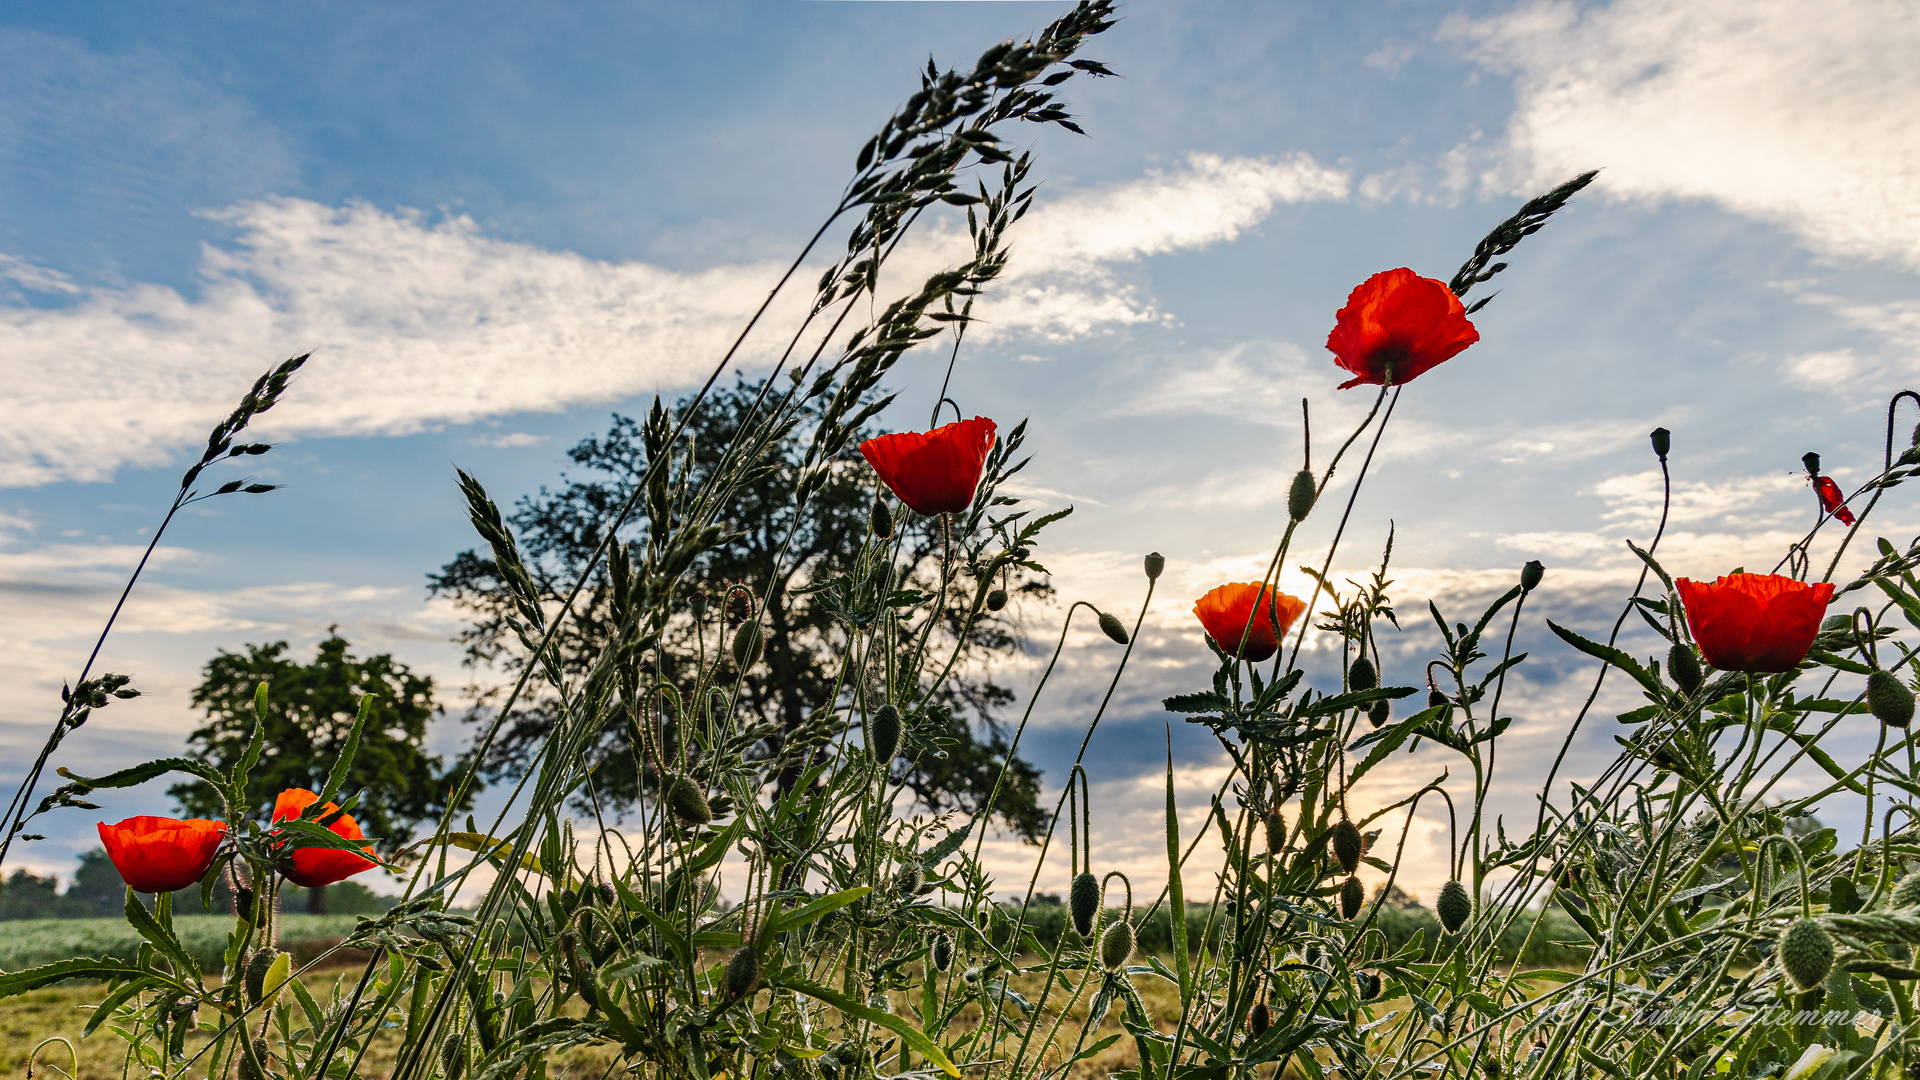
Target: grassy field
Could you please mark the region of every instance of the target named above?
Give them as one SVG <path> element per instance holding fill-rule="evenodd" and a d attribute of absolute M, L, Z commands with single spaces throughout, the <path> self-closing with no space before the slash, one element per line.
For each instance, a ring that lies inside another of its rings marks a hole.
<path fill-rule="evenodd" d="M 0 922 L 0 970 L 16 971 L 78 956 L 96 957 L 104 955 L 131 961 L 142 940 L 124 918 L 13 920 Z M 280 944 L 299 958 L 316 953 L 321 943 L 330 944 L 351 933 L 359 921 L 359 916 L 286 914 L 280 916 Z M 197 915 L 175 917 L 175 931 L 188 951 L 208 972 L 218 972 L 227 936 L 235 923 L 231 916 Z"/>

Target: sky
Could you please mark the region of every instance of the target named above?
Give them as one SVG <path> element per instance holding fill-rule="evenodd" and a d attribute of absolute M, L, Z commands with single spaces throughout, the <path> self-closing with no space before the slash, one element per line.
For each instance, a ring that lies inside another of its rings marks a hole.
<path fill-rule="evenodd" d="M 1286 484 L 1301 463 L 1300 398 L 1311 398 L 1316 450 L 1350 430 L 1372 398 L 1342 382 L 1323 341 L 1350 288 L 1399 265 L 1444 280 L 1524 198 L 1590 168 L 1600 179 L 1509 258 L 1474 347 L 1405 388 L 1334 561 L 1335 579 L 1369 573 L 1393 529 L 1393 590 L 1404 630 L 1386 637 L 1387 681 L 1414 684 L 1436 644 L 1426 604 L 1467 620 L 1537 558 L 1549 569 L 1522 620 L 1492 805 L 1511 822 L 1535 815 L 1540 784 L 1594 671 L 1545 630 L 1545 617 L 1603 637 L 1640 568 L 1622 542 L 1650 540 L 1661 505 L 1649 430 L 1672 428 L 1674 504 L 1660 554 L 1681 575 L 1770 568 L 1816 518 L 1799 456 L 1812 449 L 1848 489 L 1876 471 L 1889 397 L 1920 375 L 1920 8 L 1893 0 L 1241 4 L 1135 3 L 1085 51 L 1120 75 L 1062 88 L 1086 133 L 1020 131 L 1043 185 L 957 367 L 951 394 L 967 413 L 1031 423 L 1020 495 L 1040 509 L 1075 508 L 1041 546 L 1062 604 L 1028 613 L 1034 641 L 1052 641 L 1074 599 L 1135 619 L 1145 591 L 1141 554 L 1168 556 L 1138 647 L 1090 748 L 1099 865 L 1165 875 L 1158 827 L 1169 738 L 1188 830 L 1199 827 L 1225 760 L 1209 737 L 1158 706 L 1211 675 L 1190 607 L 1211 586 L 1260 574 L 1285 523 Z M 436 679 L 450 710 L 431 738 L 446 753 L 465 741 L 457 610 L 426 595 L 426 575 L 474 543 L 453 478 L 464 467 L 504 503 L 558 478 L 569 446 L 651 401 L 691 390 L 838 197 L 860 145 L 935 63 L 966 68 L 986 46 L 1042 28 L 1063 3 L 423 3 L 0 5 L 0 472 L 0 785 L 16 785 L 198 445 L 259 373 L 292 354 L 314 357 L 258 433 L 278 445 L 243 475 L 283 488 L 191 507 L 173 523 L 102 653 L 101 669 L 132 674 L 146 696 L 101 711 L 54 762 L 93 773 L 177 750 L 197 721 L 187 695 L 216 651 L 283 639 L 301 659 L 336 625 L 360 653 L 389 652 Z M 1022 743 L 1053 786 L 1063 779 L 1119 653 L 1078 623 Z M 92 842 L 93 815 L 44 817 L 17 864 L 63 874 Z M 1603 769 L 1630 693 L 1610 683 L 1561 772 L 1562 785 Z M 1432 746 L 1382 765 L 1356 800 L 1388 804 L 1458 763 Z M 1445 877 L 1444 818 L 1422 814 L 1411 826 L 1403 883 L 1429 895 Z M 899 428 L 921 423 L 945 366 L 929 349 L 895 369 Z M 904 268 L 938 269 L 964 235 L 949 217 L 901 251 Z M 1920 529 L 1911 499 L 1894 491 L 1868 530 L 1903 543 Z M 152 784 L 105 800 L 107 818 L 171 810 Z M 1032 853 L 1007 840 L 988 846 L 998 874 L 1024 880 Z M 1295 551 L 1325 551 L 1337 515 L 1311 518 Z M 1833 733 L 1836 758 L 1871 746 L 1864 722 Z M 1025 695 L 1046 658 L 1034 655 L 1005 672 Z M 765 371 L 769 349 L 750 341 L 740 369 Z M 1334 676 L 1325 648 L 1306 654 L 1316 681 Z"/>

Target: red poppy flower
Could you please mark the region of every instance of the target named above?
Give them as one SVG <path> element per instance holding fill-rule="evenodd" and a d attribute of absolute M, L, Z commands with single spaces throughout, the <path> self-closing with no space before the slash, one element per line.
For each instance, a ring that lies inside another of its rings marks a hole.
<path fill-rule="evenodd" d="M 862 443 L 859 449 L 890 490 L 915 511 L 927 517 L 966 509 L 972 501 L 988 453 L 994 443 L 996 428 L 994 420 L 977 416 L 972 419 L 949 424 L 926 433 L 908 432 L 880 436 Z"/>
<path fill-rule="evenodd" d="M 227 829 L 225 823 L 202 819 L 181 820 L 156 816 L 135 816 L 114 824 L 98 823 L 98 833 L 112 863 L 128 886 L 136 891 L 154 893 L 176 891 L 198 882 L 211 864 Z"/>
<path fill-rule="evenodd" d="M 1773 673 L 1791 670 L 1799 664 L 1813 643 L 1836 587 L 1830 583 L 1807 584 L 1781 575 L 1731 574 L 1708 583 L 1679 578 L 1675 583 L 1695 640 L 1710 664 L 1722 670 Z"/>
<path fill-rule="evenodd" d="M 1356 376 L 1338 387 L 1344 389 L 1363 384 L 1404 384 L 1455 355 L 1479 340 L 1479 333 L 1466 317 L 1464 306 L 1443 281 L 1421 277 L 1405 267 L 1373 275 L 1350 293 L 1346 305 L 1336 315 L 1336 325 L 1326 342 L 1340 366 Z"/>
<path fill-rule="evenodd" d="M 1856 522 L 1852 512 L 1845 507 L 1843 494 L 1836 482 L 1827 476 L 1819 476 L 1813 480 L 1824 511 L 1832 515 L 1845 525 L 1851 526 Z"/>
<path fill-rule="evenodd" d="M 345 850 L 322 848 L 302 848 L 293 851 L 280 867 L 281 872 L 297 885 L 312 888 L 331 884 L 374 867 L 376 863 Z M 272 817 L 274 821 L 299 817 L 303 810 L 318 799 L 318 794 L 305 789 L 294 788 L 283 791 L 277 798 Z M 341 814 L 327 827 L 337 835 L 350 840 L 364 839 L 364 834 L 350 815 Z M 328 802 L 323 809 L 323 815 L 337 809 L 336 804 Z M 363 848 L 371 854 L 371 845 Z"/>
<path fill-rule="evenodd" d="M 1240 658 L 1252 662 L 1264 661 L 1276 652 L 1279 638 L 1306 609 L 1305 602 L 1290 595 L 1266 589 L 1255 583 L 1230 583 L 1213 589 L 1197 601 L 1193 609 L 1208 636 L 1223 651 L 1231 653 L 1240 645 Z M 1254 618 L 1256 603 L 1261 602 L 1262 611 Z"/>

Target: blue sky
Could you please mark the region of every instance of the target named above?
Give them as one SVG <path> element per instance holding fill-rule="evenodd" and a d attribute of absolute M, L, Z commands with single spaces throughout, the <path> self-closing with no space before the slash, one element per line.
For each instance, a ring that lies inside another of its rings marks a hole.
<path fill-rule="evenodd" d="M 1771 563 L 1814 516 L 1798 457 L 1816 449 L 1843 484 L 1870 475 L 1888 396 L 1920 372 L 1919 14 L 1906 4 L 1616 0 L 1612 3 L 1138 4 L 1088 50 L 1123 77 L 1065 87 L 1089 137 L 1031 132 L 1043 191 L 954 384 L 967 412 L 1032 422 L 1025 496 L 1076 509 L 1047 545 L 1062 597 L 1137 611 L 1141 552 L 1170 557 L 1142 652 L 1092 753 L 1112 828 L 1099 839 L 1103 861 L 1147 861 L 1163 697 L 1206 676 L 1188 609 L 1211 585 L 1259 572 L 1284 522 L 1284 482 L 1299 465 L 1298 398 L 1313 398 L 1317 446 L 1363 410 L 1321 344 L 1347 291 L 1371 272 L 1404 265 L 1443 279 L 1521 199 L 1588 167 L 1602 179 L 1513 257 L 1473 348 L 1407 388 L 1335 568 L 1360 573 L 1393 523 L 1402 611 L 1483 603 L 1530 557 L 1551 567 L 1533 614 L 1603 628 L 1634 572 L 1620 539 L 1650 536 L 1658 491 L 1646 431 L 1673 428 L 1678 503 L 1665 548 L 1675 570 L 1697 576 Z M 260 472 L 284 491 L 216 502 L 180 521 L 102 664 L 135 674 L 150 696 L 111 708 L 76 737 L 62 763 L 96 769 L 171 750 L 194 722 L 185 694 L 214 650 L 281 638 L 305 651 L 336 622 L 361 651 L 392 651 L 457 690 L 456 613 L 426 600 L 423 576 L 470 542 L 451 470 L 474 471 L 503 502 L 556 477 L 567 446 L 651 397 L 685 391 L 839 193 L 855 153 L 927 63 L 962 67 L 992 42 L 1038 30 L 1061 3 L 0 5 L 0 366 L 13 390 L 0 404 L 0 781 L 17 778 L 195 444 L 260 370 L 310 348 L 316 358 L 264 432 L 281 442 Z M 1522 638 L 1532 650 L 1498 802 L 1518 814 L 1564 729 L 1581 664 L 1530 618 Z M 1079 639 L 1036 714 L 1035 755 L 1056 780 L 1114 660 L 1099 638 Z M 92 830 L 79 818 L 53 820 L 27 862 L 65 870 Z M 901 427 L 923 416 L 939 370 L 928 358 L 900 365 Z M 1191 730 L 1176 741 L 1197 813 L 1219 763 Z M 1383 802 L 1445 767 L 1419 754 L 1375 774 Z M 1413 682 L 1432 639 L 1410 618 L 1388 677 Z M 1895 496 L 1875 515 L 1884 536 L 1920 532 L 1910 501 Z M 931 270 L 946 258 L 950 221 L 902 257 Z M 1571 770 L 1595 772 L 1612 741 L 1597 723 Z M 158 790 L 121 795 L 108 813 L 164 812 Z M 1035 636 L 1052 638 L 1056 610 L 1034 613 Z"/>

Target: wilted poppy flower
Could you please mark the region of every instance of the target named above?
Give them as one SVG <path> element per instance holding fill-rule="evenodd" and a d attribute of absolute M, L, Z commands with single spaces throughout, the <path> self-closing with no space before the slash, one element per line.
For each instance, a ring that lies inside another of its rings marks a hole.
<path fill-rule="evenodd" d="M 331 884 L 374 867 L 376 863 L 345 850 L 322 848 L 301 848 L 293 851 L 280 867 L 281 872 L 297 885 L 312 888 Z M 286 789 L 277 797 L 272 819 L 277 821 L 299 817 L 303 810 L 318 799 L 318 794 L 305 789 Z M 364 840 L 364 834 L 350 815 L 341 814 L 327 826 L 334 833 L 348 840 Z M 322 816 L 337 809 L 336 804 L 329 802 L 324 806 Z M 371 846 L 363 848 L 371 854 Z"/>
<path fill-rule="evenodd" d="M 1208 636 L 1222 651 L 1232 654 L 1238 645 L 1240 659 L 1258 663 L 1272 656 L 1278 648 L 1278 640 L 1306 608 L 1305 602 L 1295 597 L 1266 588 L 1254 583 L 1231 583 L 1214 588 L 1195 603 L 1194 611 Z M 1257 618 L 1253 616 L 1257 601 L 1261 609 Z"/>
<path fill-rule="evenodd" d="M 225 823 L 202 819 L 181 820 L 156 816 L 135 816 L 114 824 L 98 823 L 98 833 L 112 863 L 128 886 L 136 891 L 155 893 L 176 891 L 199 881 L 211 864 L 227 829 Z"/>
<path fill-rule="evenodd" d="M 924 516 L 965 510 L 971 503 L 988 453 L 994 443 L 996 428 L 994 420 L 978 417 L 946 425 L 925 433 L 905 432 L 880 436 L 862 443 L 859 449 L 889 489 L 907 505 Z"/>
<path fill-rule="evenodd" d="M 1811 647 L 1836 587 L 1830 583 L 1807 584 L 1781 575 L 1731 574 L 1708 583 L 1679 578 L 1675 583 L 1696 643 L 1710 664 L 1722 670 L 1773 673 L 1789 671 L 1798 665 Z"/>
<path fill-rule="evenodd" d="M 1836 482 L 1827 476 L 1818 476 L 1813 480 L 1824 511 L 1834 516 L 1843 524 L 1850 526 L 1855 523 L 1855 516 L 1844 504 L 1844 496 Z"/>
<path fill-rule="evenodd" d="M 1421 277 L 1405 267 L 1373 275 L 1350 293 L 1346 305 L 1336 315 L 1336 325 L 1326 342 L 1340 366 L 1356 376 L 1338 387 L 1344 389 L 1363 384 L 1404 384 L 1480 340 L 1462 304 L 1444 282 Z"/>

